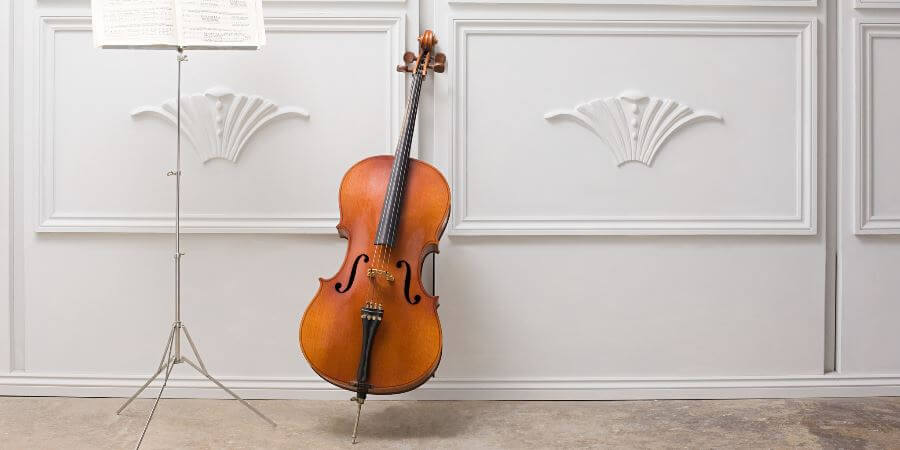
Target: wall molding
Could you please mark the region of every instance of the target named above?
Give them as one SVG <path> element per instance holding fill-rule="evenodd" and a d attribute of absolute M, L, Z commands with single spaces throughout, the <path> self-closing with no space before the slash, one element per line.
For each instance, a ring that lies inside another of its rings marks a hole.
<path fill-rule="evenodd" d="M 900 22 L 867 21 L 855 23 L 855 73 L 856 79 L 854 97 L 854 104 L 856 119 L 854 123 L 856 137 L 854 154 L 855 172 L 855 234 L 900 234 L 900 215 L 888 216 L 877 216 L 874 210 L 874 182 L 872 162 L 874 133 L 872 120 L 873 80 L 873 71 L 874 65 L 872 49 L 874 39 L 900 39 Z"/>
<path fill-rule="evenodd" d="M 825 375 L 758 377 L 582 378 L 566 377 L 528 378 L 435 378 L 416 390 L 391 399 L 444 400 L 608 400 L 677 399 L 779 398 L 887 396 L 900 396 L 900 374 L 870 375 Z M 131 375 L 33 374 L 23 371 L 0 376 L 0 395 L 28 396 L 129 397 L 149 374 Z M 260 399 L 345 399 L 346 391 L 341 390 L 316 377 L 288 377 L 254 378 L 220 376 L 220 380 L 245 398 Z M 226 394 L 207 381 L 196 377 L 173 377 L 164 392 L 167 398 L 228 398 Z M 143 395 L 146 399 L 157 392 L 160 383 L 157 379 Z"/>
<path fill-rule="evenodd" d="M 487 20 L 453 19 L 452 24 L 456 64 L 450 79 L 451 105 L 451 185 L 455 201 L 449 234 L 454 235 L 696 235 L 716 234 L 737 235 L 816 235 L 818 106 L 817 19 L 794 21 L 579 21 L 553 20 Z M 471 216 L 467 209 L 467 149 L 466 118 L 468 37 L 477 34 L 578 35 L 645 36 L 740 36 L 758 37 L 795 36 L 798 55 L 797 66 L 797 136 L 796 214 L 782 216 L 724 217 L 642 216 L 541 216 L 537 217 Z"/>
<path fill-rule="evenodd" d="M 649 96 L 637 90 L 627 90 L 614 97 L 600 98 L 576 105 L 574 109 L 554 110 L 545 114 L 544 118 L 549 120 L 561 117 L 567 117 L 575 120 L 598 136 L 607 148 L 611 150 L 619 166 L 631 161 L 639 162 L 650 167 L 656 154 L 670 136 L 691 124 L 705 120 L 723 120 L 720 114 L 710 111 L 696 110 L 675 100 Z"/>
<path fill-rule="evenodd" d="M 407 0 L 263 0 L 263 4 L 270 6 L 293 5 L 302 5 L 312 3 L 324 3 L 329 4 L 333 3 L 338 4 L 377 4 L 381 3 L 400 4 L 405 4 Z"/>
<path fill-rule="evenodd" d="M 8 2 L 0 7 L 0 23 L 5 24 L 5 31 L 0 31 L 7 45 L 0 47 L 0 106 L 0 156 L 0 170 L 3 174 L 0 178 L 0 211 L 0 232 L 4 237 L 0 246 L 0 253 L 3 259 L 0 263 L 0 323 L 0 374 L 13 369 L 13 354 L 12 340 L 14 332 L 13 325 L 13 290 L 15 261 L 13 256 L 17 244 L 12 234 L 15 226 L 13 219 L 13 206 L 14 178 L 12 170 L 14 146 L 13 142 L 14 128 L 14 110 L 13 99 L 14 73 L 13 48 L 16 37 L 12 28 L 13 2 Z"/>
<path fill-rule="evenodd" d="M 278 118 L 290 116 L 308 118 L 309 114 L 305 109 L 297 107 L 281 107 L 271 100 L 255 95 L 236 93 L 228 87 L 213 87 L 201 93 L 182 95 L 181 107 L 182 113 L 181 128 L 184 136 L 204 164 L 213 159 L 225 159 L 235 164 L 248 139 L 258 130 Z M 178 125 L 176 98 L 172 97 L 158 106 L 148 105 L 140 106 L 131 112 L 131 116 L 136 118 L 147 115 L 161 118 L 174 127 Z"/>
<path fill-rule="evenodd" d="M 54 195 L 53 139 L 55 38 L 57 32 L 72 31 L 91 33 L 91 16 L 40 16 L 38 20 L 38 34 L 34 50 L 37 90 L 37 107 L 35 125 L 32 132 L 38 147 L 35 159 L 35 176 L 37 181 L 34 194 L 37 213 L 36 232 L 111 232 L 170 233 L 173 229 L 172 216 L 167 214 L 102 215 L 87 213 L 61 213 L 56 210 Z M 186 233 L 333 233 L 339 218 L 335 215 L 270 215 L 213 215 L 183 214 L 182 231 Z M 266 18 L 266 32 L 369 32 L 384 32 L 390 60 L 385 62 L 389 68 L 401 59 L 406 47 L 406 33 L 405 14 L 395 16 L 323 17 L 288 17 Z M 391 100 L 387 108 L 386 128 L 391 130 L 383 151 L 390 153 L 398 136 L 403 114 L 403 101 L 405 94 L 405 77 L 394 72 L 389 78 L 387 87 Z"/>
<path fill-rule="evenodd" d="M 900 1 L 894 0 L 855 0 L 855 8 L 860 9 L 873 9 L 886 8 L 891 9 L 900 8 Z"/>
<path fill-rule="evenodd" d="M 560 1 L 546 0 L 450 0 L 449 4 L 484 4 L 488 5 L 497 4 L 558 4 L 589 5 L 623 5 L 678 6 L 740 6 L 763 7 L 818 7 L 818 0 L 564 0 Z"/>

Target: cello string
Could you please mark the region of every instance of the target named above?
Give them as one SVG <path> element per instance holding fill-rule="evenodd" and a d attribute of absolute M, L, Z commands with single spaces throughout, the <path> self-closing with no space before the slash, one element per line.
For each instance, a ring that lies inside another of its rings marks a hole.
<path fill-rule="evenodd" d="M 410 114 L 408 119 L 411 122 L 407 124 L 406 138 L 405 141 L 407 144 L 403 150 L 403 156 L 405 161 L 399 167 L 400 174 L 397 178 L 398 187 L 401 183 L 405 186 L 405 175 L 409 162 L 408 158 L 410 151 L 414 134 L 415 124 L 416 119 L 414 114 Z M 400 211 L 401 195 L 397 195 L 391 198 L 391 212 L 393 226 L 389 229 L 390 237 L 389 242 L 395 238 L 399 224 L 399 215 Z M 410 100 L 410 109 L 414 104 L 417 106 L 425 76 L 417 73 L 413 86 L 414 91 Z M 392 246 L 387 249 L 387 257 L 385 262 L 389 263 L 393 248 Z"/>
<path fill-rule="evenodd" d="M 397 167 L 397 176 L 392 176 L 390 182 L 386 195 L 389 195 L 388 204 L 383 206 L 381 220 L 387 224 L 387 236 L 383 236 L 389 242 L 393 239 L 391 232 L 395 227 L 389 225 L 394 223 L 395 218 L 393 214 L 394 206 L 399 196 L 398 191 L 404 170 L 403 164 Z M 398 144 L 398 153 L 395 157 L 394 164 L 397 165 L 402 158 L 397 158 L 405 154 L 410 138 L 410 120 L 414 125 L 414 119 L 410 113 L 416 96 L 417 88 L 415 82 L 410 86 L 406 106 L 407 115 L 404 123 L 403 136 Z M 385 266 L 389 261 L 391 246 L 387 245 L 385 249 L 381 252 L 381 256 L 375 266 L 380 270 L 386 270 Z M 392 175 L 394 175 L 393 170 L 392 166 Z"/>
<path fill-rule="evenodd" d="M 391 218 L 390 214 L 398 185 L 399 177 L 390 176 L 389 182 L 385 194 L 388 203 L 382 202 L 382 210 L 379 225 L 379 230 L 376 231 L 376 237 L 378 237 L 381 226 L 384 222 L 389 227 Z M 414 85 L 411 85 L 407 96 L 406 112 L 407 112 L 403 128 L 403 136 L 398 143 L 398 150 L 402 150 L 403 146 L 407 139 L 409 124 L 409 111 L 412 106 Z M 384 264 L 387 262 L 384 259 L 387 250 L 390 246 L 383 243 L 379 246 L 381 249 L 380 256 L 375 262 L 375 266 L 376 270 L 385 270 Z M 397 164 L 397 156 L 392 165 L 391 175 L 394 175 L 394 165 Z M 386 239 L 389 236 L 379 236 Z"/>
<path fill-rule="evenodd" d="M 405 176 L 408 165 L 408 157 L 414 134 L 415 117 L 410 115 L 411 124 L 407 126 L 406 135 L 406 140 L 407 144 L 403 150 L 403 162 L 399 163 L 399 173 L 397 179 L 397 188 L 401 189 L 405 183 Z M 389 241 L 393 241 L 397 233 L 399 213 L 399 207 L 401 200 L 401 195 L 396 195 L 391 199 L 390 214 L 394 226 L 389 229 Z M 412 95 L 410 104 L 417 103 L 421 89 L 421 76 L 417 74 L 420 78 L 416 80 L 414 86 L 415 90 Z M 388 248 L 388 257 L 389 259 L 393 247 Z"/>
<path fill-rule="evenodd" d="M 412 90 L 409 101 L 409 112 L 405 129 L 403 143 L 398 154 L 395 158 L 395 162 L 398 172 L 396 177 L 392 177 L 393 185 L 394 190 L 399 190 L 390 198 L 389 221 L 388 236 L 387 243 L 393 242 L 399 224 L 397 223 L 400 199 L 402 194 L 402 188 L 408 162 L 408 156 L 411 145 L 411 140 L 414 133 L 415 117 L 411 109 L 416 106 L 421 91 L 422 77 L 416 74 L 418 78 L 414 80 L 411 90 Z M 386 271 L 392 254 L 393 246 L 389 244 L 383 253 L 383 257 L 379 266 Z M 380 303 L 380 295 L 376 289 L 376 301 Z"/>
<path fill-rule="evenodd" d="M 384 245 L 379 245 L 376 243 L 373 258 L 373 267 L 377 270 L 383 270 L 383 263 L 381 261 L 385 254 Z M 409 121 L 409 115 L 408 113 L 412 103 L 412 96 L 413 84 L 408 88 L 406 107 L 405 109 L 407 113 L 404 119 L 403 132 L 405 136 Z M 368 296 L 372 301 L 377 302 L 378 296 L 378 291 L 376 286 L 377 282 L 377 274 L 370 284 Z M 376 242 L 378 237 L 378 229 L 380 229 L 380 225 L 386 218 L 386 214 L 387 208 L 384 207 L 384 202 L 382 199 L 382 211 L 379 220 L 379 226 L 376 230 Z M 388 185 L 386 189 L 385 195 L 390 195 L 394 182 L 394 178 L 390 177 Z M 400 145 L 403 143 L 403 138 L 401 138 Z"/>
<path fill-rule="evenodd" d="M 412 123 L 408 128 L 406 137 L 408 144 L 404 150 L 404 154 L 405 164 L 400 165 L 400 175 L 398 178 L 398 183 L 402 183 L 405 187 L 405 177 L 409 162 L 409 158 L 415 126 L 415 117 L 411 116 Z M 401 196 L 392 197 L 391 214 L 394 219 L 395 226 L 390 229 L 390 240 L 394 240 L 399 227 L 398 222 L 400 211 Z M 414 86 L 415 90 L 411 103 L 417 103 L 420 96 L 421 87 L 424 80 L 424 76 L 416 74 L 418 78 Z M 389 256 L 391 253 L 392 248 L 387 251 Z"/>

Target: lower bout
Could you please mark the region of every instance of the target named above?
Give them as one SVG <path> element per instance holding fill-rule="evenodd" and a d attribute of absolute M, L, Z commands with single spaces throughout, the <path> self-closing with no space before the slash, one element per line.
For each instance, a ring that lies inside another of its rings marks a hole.
<path fill-rule="evenodd" d="M 430 364 L 426 364 L 420 361 L 388 365 L 376 358 L 372 358 L 370 362 L 370 371 L 368 392 L 372 394 L 397 394 L 412 390 L 425 383 L 432 377 L 438 366 L 443 352 L 439 346 L 435 351 L 436 356 Z M 355 346 L 351 351 L 339 356 L 335 353 L 328 352 L 315 356 L 303 351 L 311 367 L 319 376 L 335 386 L 351 391 L 357 391 L 356 381 L 356 370 L 358 366 L 360 353 L 360 346 Z"/>
<path fill-rule="evenodd" d="M 422 376 L 416 378 L 402 384 L 387 386 L 375 384 L 370 384 L 367 393 L 377 395 L 388 395 L 404 393 L 415 389 L 427 382 L 431 378 L 433 377 L 441 358 L 441 352 L 439 352 L 438 357 L 432 367 L 425 371 Z M 336 386 L 349 391 L 356 392 L 357 388 L 355 381 L 349 382 L 329 377 L 326 374 L 318 373 L 323 379 Z"/>
<path fill-rule="evenodd" d="M 368 392 L 375 394 L 394 394 L 409 391 L 426 382 L 436 370 L 442 356 L 442 331 L 435 305 L 427 301 L 414 305 L 398 300 L 387 306 L 383 321 L 379 320 L 374 332 L 368 363 Z M 357 374 L 363 349 L 363 330 L 370 321 L 360 319 L 360 307 L 366 302 L 357 289 L 348 296 L 335 294 L 325 283 L 322 290 L 310 303 L 300 323 L 299 343 L 303 354 L 313 370 L 326 381 L 347 390 L 356 391 Z"/>

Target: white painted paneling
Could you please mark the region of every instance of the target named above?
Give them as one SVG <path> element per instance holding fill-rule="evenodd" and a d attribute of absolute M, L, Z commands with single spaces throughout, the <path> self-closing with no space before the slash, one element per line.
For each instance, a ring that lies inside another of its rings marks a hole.
<path fill-rule="evenodd" d="M 172 279 L 173 269 L 170 236 L 134 234 L 125 239 L 109 234 L 38 234 L 26 243 L 25 281 L 28 296 L 18 303 L 25 309 L 24 340 L 15 342 L 26 359 L 20 368 L 35 373 L 100 373 L 147 374 L 160 356 L 173 315 Z M 334 236 L 311 236 L 301 240 L 288 235 L 274 236 L 208 235 L 190 235 L 183 241 L 183 317 L 209 369 L 222 376 L 279 377 L 315 376 L 298 352 L 297 337 L 300 315 L 318 287 L 317 275 L 332 275 L 344 253 L 343 241 Z M 53 284 L 43 281 L 51 274 L 55 274 Z M 191 374 L 190 370 L 181 368 L 177 375 Z M 91 265 L 74 263 L 89 260 Z"/>
<path fill-rule="evenodd" d="M 892 35 L 873 40 L 868 58 L 872 79 L 862 80 L 861 27 L 893 33 L 900 25 L 896 12 L 872 3 L 758 0 L 518 1 L 437 2 L 424 7 L 449 59 L 449 71 L 426 84 L 421 155 L 441 168 L 454 185 L 453 235 L 442 241 L 436 270 L 446 351 L 436 379 L 404 398 L 694 398 L 900 394 L 900 333 L 891 318 L 900 316 L 893 268 L 900 266 L 898 238 L 855 234 L 857 217 L 870 226 L 900 209 L 893 175 L 895 98 L 899 46 Z M 14 0 L 19 28 L 12 47 L 24 63 L 13 67 L 14 167 L 12 180 L 0 163 L 0 184 L 13 186 L 12 254 L 13 302 L 0 310 L 1 395 L 128 395 L 158 359 L 172 316 L 172 241 L 168 231 L 172 196 L 172 125 L 159 117 L 131 117 L 136 108 L 161 104 L 174 96 L 175 57 L 169 52 L 102 51 L 91 48 L 87 3 Z M 392 70 L 420 30 L 417 2 L 313 2 L 268 0 L 269 45 L 259 52 L 191 52 L 185 67 L 185 94 L 234 92 L 267 99 L 282 108 L 303 108 L 310 116 L 282 117 L 255 131 L 234 161 L 201 157 L 189 143 L 185 148 L 185 205 L 191 232 L 184 242 L 184 318 L 213 373 L 252 398 L 346 398 L 313 374 L 297 349 L 297 323 L 321 276 L 332 275 L 344 254 L 344 242 L 334 235 L 339 177 L 355 159 L 392 150 L 403 98 L 403 79 Z M 653 98 L 668 99 L 722 119 L 690 123 L 660 142 L 654 158 L 620 165 L 609 145 L 576 119 L 544 115 L 608 97 L 622 105 L 637 104 L 637 124 L 620 123 L 616 144 L 624 150 L 649 133 Z M 839 207 L 839 374 L 825 374 L 827 265 L 825 213 Z M 221 396 L 186 370 L 176 373 L 171 396 Z M 829 182 L 821 168 L 839 163 L 841 204 L 824 202 Z M 841 7 L 839 60 L 828 57 L 832 8 Z M 841 136 L 840 161 L 827 161 L 825 131 L 838 122 Z M 840 66 L 841 116 L 835 118 L 837 93 L 829 91 L 825 72 Z M 855 200 L 866 185 L 874 208 L 860 216 Z M 872 172 L 857 177 L 856 153 L 874 160 Z M 11 59 L 0 48 L 0 72 Z M 865 131 L 874 144 L 856 146 Z M 11 118 L 0 115 L 1 135 Z"/>
<path fill-rule="evenodd" d="M 610 376 L 615 377 L 774 374 L 813 374 L 822 372 L 823 326 L 822 300 L 824 279 L 821 267 L 811 262 L 821 257 L 820 241 L 806 238 L 790 243 L 779 237 L 741 238 L 699 237 L 671 239 L 662 237 L 631 238 L 563 237 L 544 238 L 522 237 L 487 238 L 453 237 L 444 247 L 438 263 L 438 288 L 446 346 L 440 375 L 452 377 L 555 376 Z"/>
<path fill-rule="evenodd" d="M 819 10 L 788 14 L 775 10 L 718 10 L 699 8 L 578 8 L 451 4 L 437 7 L 438 36 L 453 35 L 450 76 L 435 79 L 435 158 L 451 175 L 456 203 L 452 234 L 442 245 L 437 283 L 447 344 L 440 376 L 496 379 L 512 373 L 531 379 L 541 377 L 562 381 L 567 375 L 623 378 L 681 376 L 693 379 L 712 373 L 731 379 L 753 373 L 823 375 L 825 348 L 825 239 L 820 222 L 820 156 L 825 154 L 820 123 L 826 112 L 823 36 L 830 32 Z M 618 166 L 616 157 L 595 133 L 572 120 L 545 120 L 547 112 L 572 108 L 593 99 L 615 97 L 630 90 L 676 101 L 696 110 L 716 112 L 723 120 L 695 123 L 670 136 L 649 166 L 634 161 Z M 679 223 L 686 216 L 702 220 Z"/>
<path fill-rule="evenodd" d="M 184 151 L 184 208 L 193 234 L 184 239 L 183 317 L 212 372 L 224 378 L 314 378 L 300 354 L 296 339 L 300 316 L 318 286 L 317 278 L 336 271 L 346 243 L 336 236 L 337 190 L 345 168 L 362 157 L 392 151 L 402 112 L 405 79 L 393 70 L 407 46 L 407 28 L 417 30 L 417 5 L 393 2 L 353 8 L 288 4 L 267 7 L 268 44 L 260 52 L 190 52 L 184 67 L 184 94 L 222 92 L 217 87 L 268 99 L 283 107 L 303 107 L 310 117 L 284 117 L 270 123 L 250 137 L 236 161 L 217 159 L 205 162 L 186 141 Z M 44 373 L 61 380 L 77 373 L 91 378 L 102 372 L 144 377 L 159 354 L 173 316 L 173 243 L 170 233 L 174 194 L 173 179 L 164 176 L 174 165 L 173 125 L 157 117 L 131 117 L 132 111 L 145 105 L 158 105 L 175 96 L 175 53 L 162 51 L 97 50 L 91 47 L 87 2 L 63 5 L 20 2 L 25 31 L 16 43 L 25 61 L 16 91 L 24 100 L 17 115 L 24 119 L 17 156 L 16 296 L 12 305 L 13 339 L 2 339 L 6 351 L 14 350 L 14 376 Z M 328 232 L 327 236 L 287 234 Z M 46 231 L 88 231 L 84 233 L 58 233 Z M 14 378 L 4 374 L 0 386 Z"/>
<path fill-rule="evenodd" d="M 900 74 L 900 20 L 895 11 L 871 9 L 854 10 L 847 4 L 842 19 L 841 41 L 845 50 L 840 60 L 842 105 L 840 122 L 841 142 L 841 229 L 839 245 L 838 334 L 839 369 L 846 374 L 886 374 L 900 372 L 900 330 L 895 319 L 900 316 L 900 279 L 895 275 L 900 263 L 900 189 L 896 175 L 900 154 L 897 150 L 900 143 L 896 122 L 900 110 L 896 107 L 900 94 L 895 82 Z M 860 2 L 872 5 L 879 2 Z"/>
<path fill-rule="evenodd" d="M 12 331 L 11 326 L 12 297 L 11 292 L 11 236 L 11 188 L 10 167 L 12 144 L 13 114 L 11 93 L 13 64 L 12 43 L 14 37 L 12 23 L 12 2 L 0 6 L 0 22 L 5 30 L 1 42 L 6 44 L 0 46 L 0 237 L 0 297 L 0 373 L 8 372 L 11 368 L 12 358 L 10 340 Z"/>
<path fill-rule="evenodd" d="M 601 373 L 619 377 L 652 374 L 820 373 L 823 324 L 820 283 L 824 274 L 808 265 L 822 257 L 821 241 L 814 238 L 654 238 L 632 239 L 536 236 L 546 234 L 696 234 L 733 233 L 811 231 L 812 203 L 801 200 L 815 188 L 811 150 L 817 133 L 808 121 L 815 115 L 814 25 L 809 22 L 785 23 L 626 21 L 605 22 L 495 19 L 502 9 L 486 17 L 452 21 L 456 67 L 449 81 L 450 157 L 456 199 L 453 235 L 443 253 L 437 279 L 442 298 L 460 299 L 460 306 L 444 311 L 446 333 L 463 341 L 448 340 L 445 361 L 462 372 L 442 372 L 453 377 L 474 366 L 488 378 L 514 367 L 515 374 L 540 374 Z M 543 116 L 548 111 L 632 88 L 721 113 L 724 121 L 696 125 L 669 140 L 650 167 L 635 162 L 620 166 L 595 135 L 574 123 L 548 123 Z M 489 322 L 495 332 L 475 335 L 461 331 Z M 769 224 L 742 220 L 747 216 L 770 216 Z M 467 237 L 472 234 L 496 235 L 527 234 L 535 236 Z M 678 220 L 688 211 L 703 220 Z M 537 336 L 554 335 L 543 342 Z"/>
<path fill-rule="evenodd" d="M 894 0 L 856 0 L 856 4 L 857 8 L 900 8 L 900 1 Z"/>
<path fill-rule="evenodd" d="M 276 120 L 250 135 L 238 160 L 206 160 L 207 148 L 192 148 L 199 135 L 185 141 L 185 227 L 187 231 L 245 232 L 332 232 L 337 221 L 337 183 L 346 167 L 367 154 L 392 151 L 402 111 L 403 77 L 390 70 L 405 48 L 403 15 L 389 17 L 309 18 L 267 18 L 269 41 L 263 52 L 192 52 L 184 66 L 184 96 L 227 90 L 261 97 L 283 107 L 309 112 L 306 118 L 293 115 Z M 171 197 L 161 195 L 172 183 L 163 176 L 173 165 L 172 130 L 163 120 L 131 113 L 148 105 L 156 106 L 174 97 L 175 53 L 155 51 L 117 51 L 92 49 L 89 17 L 43 17 L 40 23 L 36 97 L 27 101 L 41 102 L 33 138 L 40 142 L 40 156 L 34 160 L 39 181 L 34 199 L 40 206 L 39 231 L 98 231 L 171 232 Z M 198 135 L 205 121 L 190 120 Z M 344 132 L 351 123 L 355 133 Z M 210 121 L 208 135 L 216 125 Z"/>
<path fill-rule="evenodd" d="M 814 234 L 816 213 L 817 66 L 815 22 L 695 22 L 454 20 L 457 61 L 452 78 L 453 191 L 456 195 L 451 233 L 463 235 L 544 234 Z M 600 129 L 618 127 L 612 146 L 572 121 L 545 118 L 561 108 L 570 109 L 587 100 L 636 90 L 648 92 L 653 98 L 626 101 L 638 110 L 623 112 L 621 102 L 608 107 L 629 117 L 610 116 L 595 106 L 582 117 Z M 633 151 L 643 143 L 649 156 L 657 143 L 661 148 L 652 164 L 622 163 L 615 151 Z M 678 119 L 690 120 L 687 107 L 712 110 L 724 120 L 677 129 Z M 505 73 L 511 61 L 516 61 L 516 77 L 481 75 Z M 549 61 L 579 61 L 557 66 Z"/>
<path fill-rule="evenodd" d="M 671 6 L 743 6 L 766 7 L 812 7 L 818 5 L 818 0 L 450 0 L 449 3 L 454 4 L 544 4 L 548 5 L 561 4 L 594 5 L 615 5 L 619 6 L 640 5 Z M 872 3 L 883 3 L 889 0 L 875 1 Z M 865 2 L 868 0 L 856 0 Z"/>
<path fill-rule="evenodd" d="M 900 24 L 865 22 L 857 24 L 856 48 L 858 67 L 855 86 L 856 112 L 858 118 L 856 150 L 856 200 L 857 232 L 861 234 L 900 234 L 900 180 L 896 177 L 897 168 L 900 164 L 900 153 L 897 149 L 897 144 L 900 140 L 900 130 L 894 123 L 900 112 L 900 89 L 896 82 L 900 74 Z"/>

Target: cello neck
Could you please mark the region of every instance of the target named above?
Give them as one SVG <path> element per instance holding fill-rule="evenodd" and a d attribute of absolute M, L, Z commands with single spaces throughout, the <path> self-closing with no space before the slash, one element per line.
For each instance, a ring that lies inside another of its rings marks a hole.
<path fill-rule="evenodd" d="M 422 83 L 425 76 L 417 72 L 412 75 L 412 84 L 408 101 L 406 117 L 402 133 L 399 139 L 383 204 L 375 239 L 375 245 L 393 246 L 396 235 L 396 231 L 406 178 L 410 151 L 412 144 Z"/>

